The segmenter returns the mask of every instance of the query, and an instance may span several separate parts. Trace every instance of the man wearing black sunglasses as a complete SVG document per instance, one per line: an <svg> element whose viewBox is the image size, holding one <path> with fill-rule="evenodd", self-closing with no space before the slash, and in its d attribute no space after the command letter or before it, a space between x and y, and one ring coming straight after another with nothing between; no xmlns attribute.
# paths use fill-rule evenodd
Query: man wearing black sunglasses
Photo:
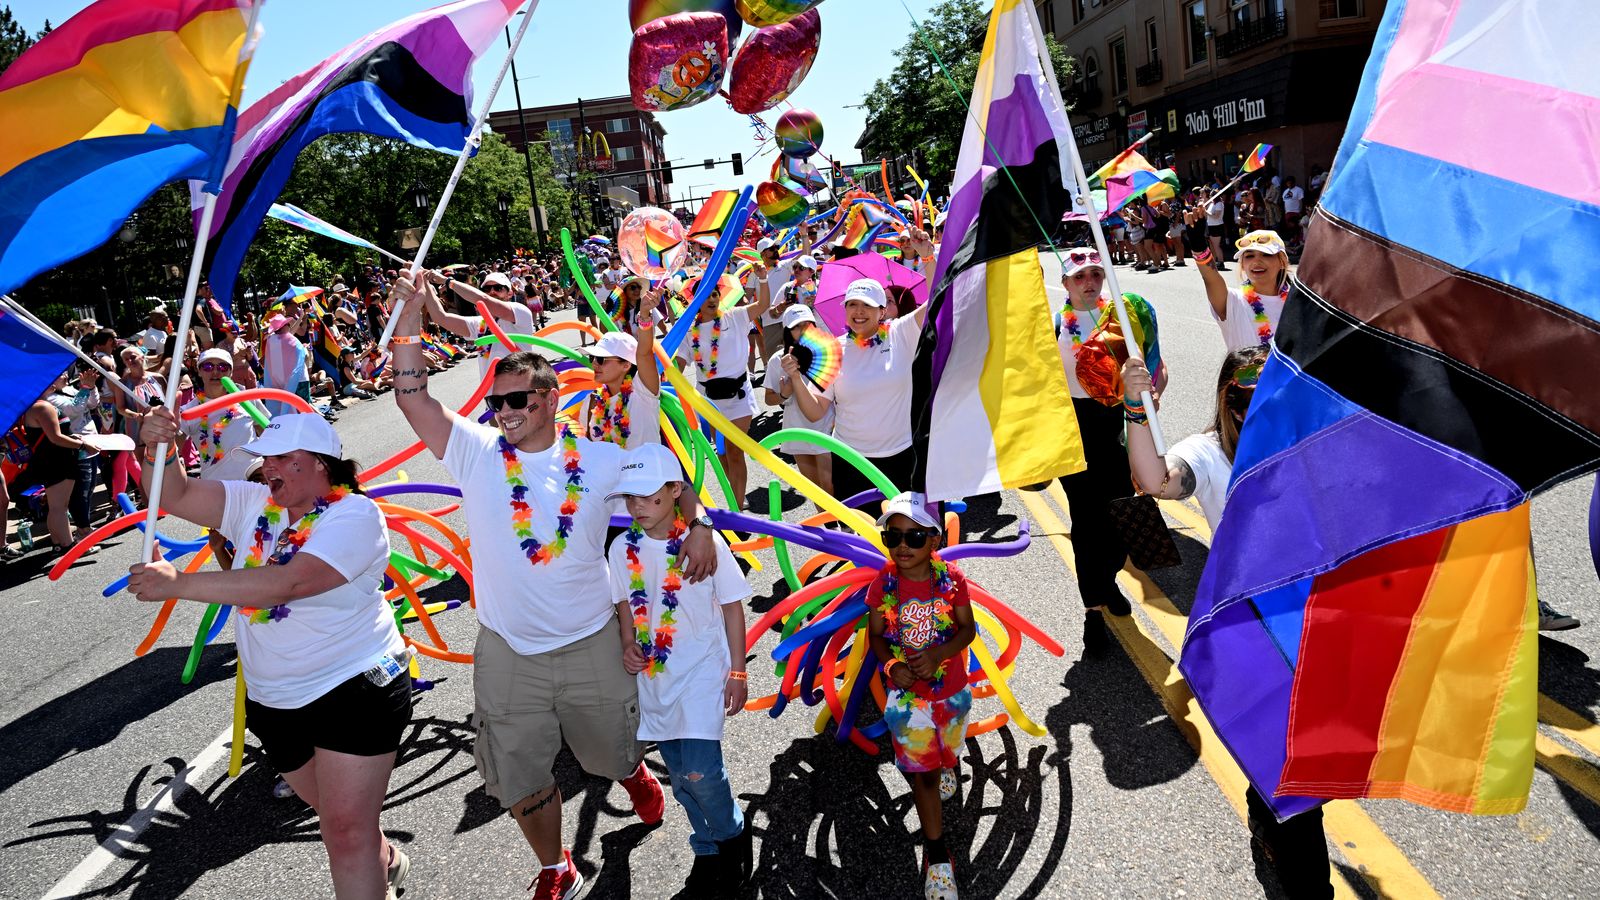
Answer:
<svg viewBox="0 0 1600 900"><path fill-rule="evenodd" d="M426 278L397 280L398 318L393 344L396 398L411 427L460 484L474 556L475 596L480 627L474 657L478 765L488 792L510 811L542 865L541 879L558 879L558 896L570 896L583 882L562 845L561 800L551 768L564 741L588 772L622 782L643 822L661 821L665 795L642 761L637 684L626 672L604 547L611 511L606 501L632 463L630 453L613 443L588 441L557 430L558 380L549 362L529 352L514 352L497 362L488 402L499 430L485 428L451 412L428 393L428 370L419 339L423 310L437 305ZM715 572L717 552L705 510L686 493L682 512L693 522L679 552L680 569L692 583Z"/></svg>

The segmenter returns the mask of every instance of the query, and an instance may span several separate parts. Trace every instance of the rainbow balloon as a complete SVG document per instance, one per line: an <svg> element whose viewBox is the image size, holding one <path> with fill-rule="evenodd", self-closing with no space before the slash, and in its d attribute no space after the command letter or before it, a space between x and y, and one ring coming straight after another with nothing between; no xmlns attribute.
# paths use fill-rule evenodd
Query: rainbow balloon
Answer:
<svg viewBox="0 0 1600 900"><path fill-rule="evenodd" d="M806 376L821 390L827 390L840 372L843 357L842 346L838 339L827 334L813 325L800 335L796 340L797 346L809 352L810 358L809 362L802 361Z"/></svg>
<svg viewBox="0 0 1600 900"><path fill-rule="evenodd" d="M794 191L779 183L768 181L758 186L755 196L758 209L772 227L780 229L797 226L804 221L809 210L808 202Z"/></svg>
<svg viewBox="0 0 1600 900"><path fill-rule="evenodd" d="M820 119L815 112L808 109L796 107L784 113L778 120L773 130L781 151L786 155L804 159L817 152L824 137L824 130Z"/></svg>
<svg viewBox="0 0 1600 900"><path fill-rule="evenodd" d="M759 28L785 23L819 5L823 0L736 0L737 11L744 21Z"/></svg>
<svg viewBox="0 0 1600 900"><path fill-rule="evenodd" d="M636 31L644 25L659 18L686 12L717 12L723 14L727 21L727 35L731 46L741 33L744 22L736 9L735 0L629 0L630 29Z"/></svg>

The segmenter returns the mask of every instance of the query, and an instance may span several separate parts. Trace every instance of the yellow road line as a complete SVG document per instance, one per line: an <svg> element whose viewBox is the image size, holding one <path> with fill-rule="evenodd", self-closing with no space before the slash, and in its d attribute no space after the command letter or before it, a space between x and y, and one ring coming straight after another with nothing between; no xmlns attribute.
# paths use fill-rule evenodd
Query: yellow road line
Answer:
<svg viewBox="0 0 1600 900"><path fill-rule="evenodd" d="M1105 616L1105 620L1166 707L1237 814L1244 818L1243 796L1246 779L1209 724L1175 666L1134 617ZM1324 829L1336 851L1382 895L1409 898L1439 896L1427 880L1356 802L1336 800L1324 806ZM1186 618L1147 576L1125 571L1118 576L1175 650L1181 646ZM1019 494L1071 572L1074 558L1066 526L1043 499L1026 491ZM1343 879L1334 879L1336 897L1357 896ZM1050 494L1055 497L1060 487L1053 484ZM1065 511L1064 492L1058 499Z"/></svg>
<svg viewBox="0 0 1600 900"><path fill-rule="evenodd" d="M1584 795L1593 803L1600 805L1600 768L1574 755L1558 743L1542 733L1536 734L1535 753L1538 764L1563 782Z"/></svg>

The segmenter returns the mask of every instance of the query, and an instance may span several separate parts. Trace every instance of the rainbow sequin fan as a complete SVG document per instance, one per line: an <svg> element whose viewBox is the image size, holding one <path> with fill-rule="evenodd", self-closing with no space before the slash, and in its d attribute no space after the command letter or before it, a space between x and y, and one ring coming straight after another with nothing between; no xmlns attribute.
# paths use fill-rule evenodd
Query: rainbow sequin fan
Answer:
<svg viewBox="0 0 1600 900"><path fill-rule="evenodd" d="M810 358L804 366L805 375L822 390L826 390L838 376L842 365L843 353L839 341L823 333L813 326L796 339L797 347L807 350Z"/></svg>

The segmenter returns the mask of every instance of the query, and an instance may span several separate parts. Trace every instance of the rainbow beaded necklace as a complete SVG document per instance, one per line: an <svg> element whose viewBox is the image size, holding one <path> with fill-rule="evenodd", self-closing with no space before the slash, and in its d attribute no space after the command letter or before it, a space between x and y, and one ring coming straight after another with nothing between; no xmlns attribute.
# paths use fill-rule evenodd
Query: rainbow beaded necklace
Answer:
<svg viewBox="0 0 1600 900"><path fill-rule="evenodd" d="M1258 293L1250 283L1246 282L1242 288L1242 294L1245 301L1251 308L1259 340L1260 346L1270 346L1273 334L1270 322L1263 303ZM1278 296L1280 300L1286 300L1288 291L1286 283Z"/></svg>
<svg viewBox="0 0 1600 900"><path fill-rule="evenodd" d="M209 417L202 417L200 424L199 444L198 451L202 460L209 464L219 463L225 455L222 440L223 433L239 413L238 406L229 407L214 424Z"/></svg>
<svg viewBox="0 0 1600 900"><path fill-rule="evenodd" d="M644 674L652 679L662 672L672 651L678 604L677 591L682 587L682 573L678 560L687 525L681 517L675 516L666 545L667 571L662 581L660 602L662 609L659 625L652 630L651 600L643 578L643 565L639 553L644 530L635 522L626 534L626 551L627 566L630 573L629 600L633 613L635 638L647 662Z"/></svg>
<svg viewBox="0 0 1600 900"><path fill-rule="evenodd" d="M698 324L693 328L691 341L693 359L705 378L712 378L716 376L718 362L719 348L722 327L720 316L712 321L712 330L709 345L709 368L702 360L700 337L700 325Z"/></svg>
<svg viewBox="0 0 1600 900"><path fill-rule="evenodd" d="M887 323L880 323L875 333L865 338L852 331L850 336L857 346L866 349L880 345L887 339L889 328Z"/></svg>
<svg viewBox="0 0 1600 900"><path fill-rule="evenodd" d="M272 537L272 530L282 523L285 509L269 499L256 523L253 544L243 563L243 568L248 569L269 565L285 565L297 554L307 541L316 522L328 508L351 493L348 487L338 486L326 495L317 499L312 508L292 527L287 528L275 539L273 553L266 555L266 544ZM266 610L243 608L240 613L254 624L265 624L280 621L290 614L288 605L278 605Z"/></svg>
<svg viewBox="0 0 1600 900"><path fill-rule="evenodd" d="M531 525L532 509L527 500L528 487L523 478L523 469L515 447L502 436L498 440L511 497L509 501L513 529L527 558L532 566L548 563L564 554L581 498L582 472L581 457L577 449L577 440L570 429L563 429L560 438L564 459L564 468L567 474L566 496L558 511L555 539L548 545L543 544L534 536Z"/></svg>
<svg viewBox="0 0 1600 900"><path fill-rule="evenodd" d="M954 581L949 572L949 565L936 553L931 557L932 577L931 602L933 606L933 624L938 637L937 644L945 643L954 626L951 611L953 607ZM893 656L903 664L906 660L905 651L900 641L898 584L899 580L897 567L891 562L883 567L884 585L879 607L885 619L885 638L891 646ZM930 682L932 694L937 695L941 689L949 659L942 662ZM910 697L902 697L903 702L910 704Z"/></svg>
<svg viewBox="0 0 1600 900"><path fill-rule="evenodd" d="M591 404L590 415L589 438L596 441L610 441L626 449L631 432L628 410L632 396L634 375L625 375L619 389L614 394L609 386L601 385L599 389L598 402Z"/></svg>
<svg viewBox="0 0 1600 900"><path fill-rule="evenodd" d="M1069 302L1062 308L1062 326L1069 333L1070 341L1075 353L1077 348L1083 344L1084 340L1079 322L1076 308ZM1097 301L1096 311L1097 315L1104 309L1107 302L1103 297Z"/></svg>

